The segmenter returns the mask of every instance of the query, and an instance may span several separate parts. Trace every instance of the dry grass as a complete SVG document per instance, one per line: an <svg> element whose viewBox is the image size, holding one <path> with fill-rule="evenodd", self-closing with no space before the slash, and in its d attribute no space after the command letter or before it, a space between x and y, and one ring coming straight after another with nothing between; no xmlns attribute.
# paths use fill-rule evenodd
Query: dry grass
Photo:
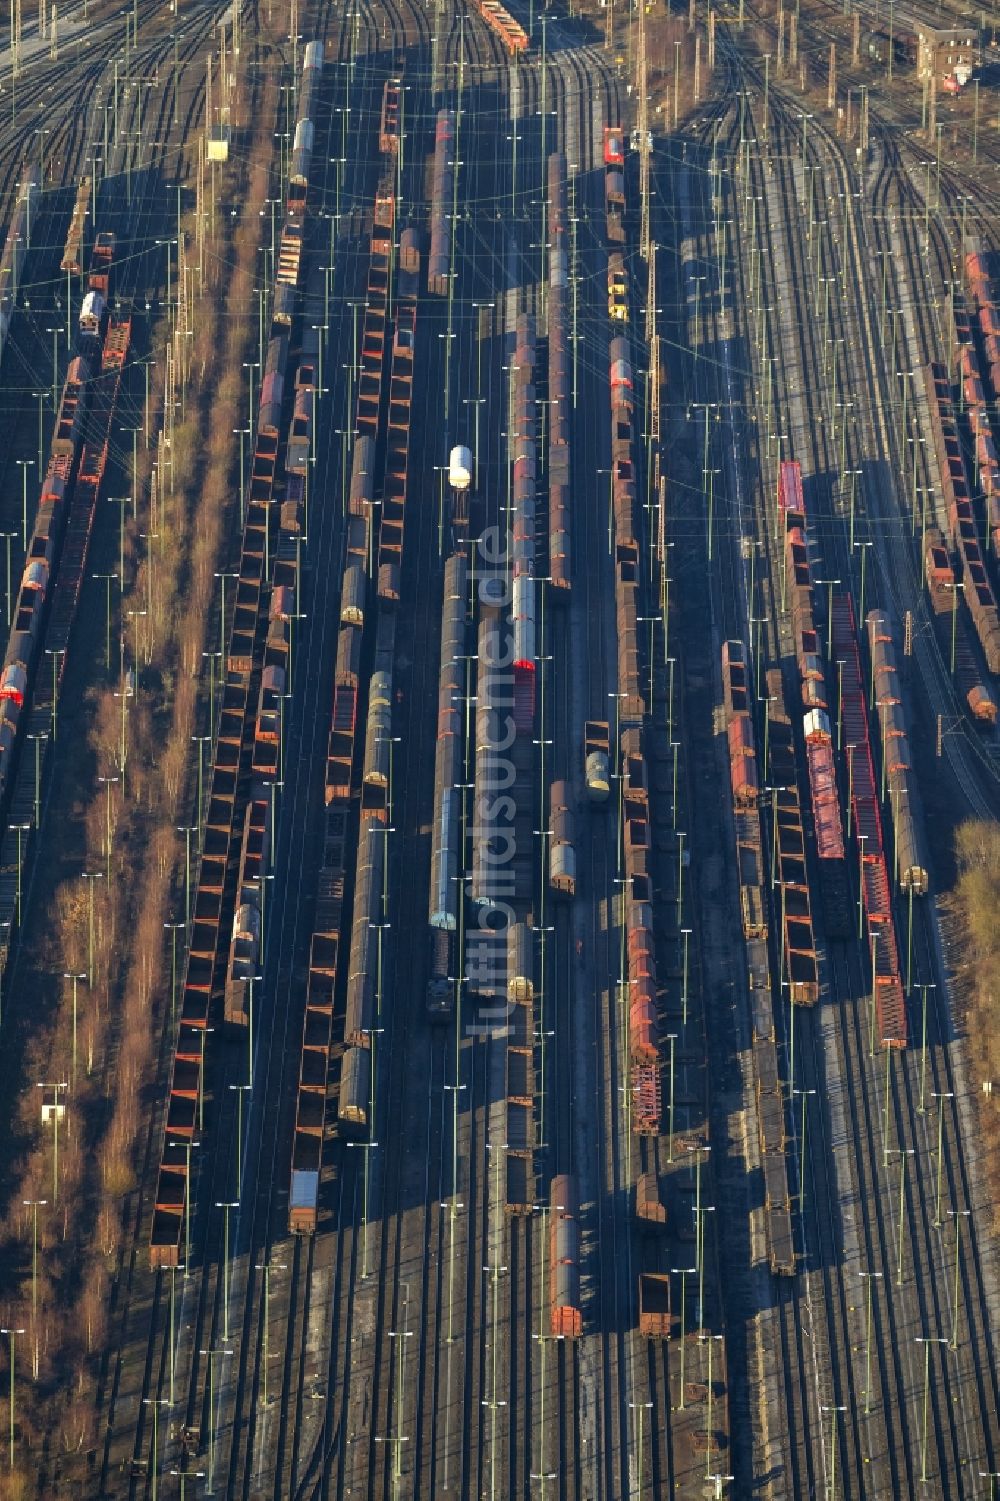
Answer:
<svg viewBox="0 0 1000 1501"><path fill-rule="evenodd" d="M190 822L195 788L191 735L207 726L205 652L219 637L216 570L229 565L237 497L238 452L233 432L244 418L245 394L236 372L256 344L253 282L273 145L270 128L279 96L272 80L259 103L251 169L234 166L218 185L219 202L238 206L238 218L220 212L193 323L195 331L183 420L172 425L171 470L154 472L158 450L143 454L137 489L144 498L128 527L122 610L147 609L128 630L129 654L137 665L139 693L126 701L124 681L96 682L86 695L87 736L59 753L74 764L59 771L47 836L62 826L61 868L73 873L55 882L44 917L26 928L21 963L46 996L25 1044L21 1078L72 1079L73 986L60 975L87 971L93 953L93 983L77 987L77 1075L59 1144L57 1205L51 1131L40 1128L37 1090L32 1083L17 1099L11 1137L20 1142L20 1159L0 1234L7 1269L0 1288L0 1323L27 1330L17 1360L23 1388L18 1400L19 1454L50 1489L74 1473L80 1456L96 1442L98 1358L109 1337L109 1298L131 1232L144 1120L150 1115L171 968L164 924L177 913L184 849L175 825ZM147 420L154 434L165 422L164 354L171 332L165 322L153 334L157 379L152 382ZM24 1199L48 1199L39 1216L40 1274L35 1288L38 1316L32 1319L31 1216ZM1 1475L0 1501L23 1493L17 1471ZM90 889L80 869L103 873ZM38 1380L25 1380L37 1349Z"/></svg>
<svg viewBox="0 0 1000 1501"><path fill-rule="evenodd" d="M957 935L951 951L964 956L956 968L957 991L964 1027L968 1070L974 1089L979 1115L981 1140L994 1142L1000 1134L1000 917L1000 825L990 821L971 820L960 825L956 833L957 884L946 905ZM1000 1153L983 1154L995 1231L1000 1231ZM992 1082L993 1092L986 1095L979 1086L984 1082Z"/></svg>

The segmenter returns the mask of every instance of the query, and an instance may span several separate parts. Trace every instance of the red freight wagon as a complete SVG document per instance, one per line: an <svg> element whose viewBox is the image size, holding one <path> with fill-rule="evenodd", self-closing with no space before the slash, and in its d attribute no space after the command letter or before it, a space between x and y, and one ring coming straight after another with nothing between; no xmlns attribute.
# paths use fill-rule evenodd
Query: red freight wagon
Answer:
<svg viewBox="0 0 1000 1501"><path fill-rule="evenodd" d="M779 508L787 515L791 513L804 519L805 513L801 466L798 461L786 461L781 464L779 472L778 499ZM790 521L785 524L796 524Z"/></svg>

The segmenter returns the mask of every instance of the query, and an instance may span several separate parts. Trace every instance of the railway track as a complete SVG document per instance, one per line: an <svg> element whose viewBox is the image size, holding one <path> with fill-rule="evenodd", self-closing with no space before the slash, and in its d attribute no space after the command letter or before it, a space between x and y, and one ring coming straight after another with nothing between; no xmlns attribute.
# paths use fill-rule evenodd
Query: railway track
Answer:
<svg viewBox="0 0 1000 1501"><path fill-rule="evenodd" d="M187 1323L185 1315L186 1278L182 1283L179 1299L175 1276L158 1275L153 1278L151 1304L138 1315L148 1319L147 1346L139 1388L123 1382L123 1364L113 1365L107 1392L111 1415L104 1455L105 1475L109 1475L123 1462L115 1445L124 1443L132 1430L131 1494L142 1494L157 1487L159 1474L171 1452L176 1435L169 1423L160 1428L153 1415L161 1405L174 1405L177 1377L183 1385L185 1357L198 1356L179 1340L181 1332L196 1324L195 1346L207 1325L211 1331L218 1309L219 1281L213 1278L211 1303L204 1283L201 1296ZM234 1126L227 1135L228 1149L214 1160L221 1194L233 1192L234 1156L239 1163L243 1145ZM119 1299L123 1349L127 1339L135 1273L134 1252ZM186 1416L189 1424L197 1407L192 1389L186 1403ZM145 1459L147 1439L155 1446L159 1427L160 1451ZM142 1201L140 1197L135 1232L138 1237L142 1228ZM150 1165L156 1131L152 1131L145 1161ZM247 1070L244 1049L243 1074Z"/></svg>
<svg viewBox="0 0 1000 1501"><path fill-rule="evenodd" d="M258 1036L255 1087L261 1071L267 1152L257 1164L254 1211L243 1242L236 1245L237 1282L243 1302L242 1370L219 1397L219 1411L207 1424L231 1435L220 1456L230 1494L265 1488L286 1496L311 1483L325 1457L314 1399L325 1391L323 1340L316 1327L326 1305L314 1246L287 1245L287 1214L272 1185L286 1178L293 1075L301 1018L297 1007L275 1005ZM286 786L276 871L315 868L319 852L308 831L317 827L315 770L322 762L328 723L331 620L335 620L336 570L329 565L342 536L339 508L327 503L317 519L314 501L311 538L313 589L305 589L306 612L313 624L301 633L297 654L298 681L308 683L311 697L288 727L287 765L296 767L291 790ZM265 993L280 997L302 971L303 946L308 942L307 908L293 882L284 882L272 899L272 940L265 977ZM328 212L335 198L348 218L368 202L371 183L367 159L355 156L338 188L327 162L319 199ZM341 266L342 292L334 306L331 348L349 349L354 312L347 294L363 294L361 258L352 259L348 237ZM349 94L342 95L362 138L377 111L376 82L348 60ZM333 495L338 445L327 427L327 443L320 450L314 496ZM335 417L342 396L350 416L343 427L351 427L354 370L332 368L327 412ZM285 1325L288 1333L280 1365L268 1373L274 1330ZM341 60L361 52L359 34L339 33ZM275 1416L258 1421L256 1396L267 1386ZM368 18L372 40L377 33L373 18ZM341 255L333 256L335 280Z"/></svg>
<svg viewBox="0 0 1000 1501"><path fill-rule="evenodd" d="M47 183L34 233L29 277L24 280L8 360L6 387L11 394L3 429L8 434L0 460L0 520L12 531L21 518L21 483L15 465L19 435L32 431L36 421L35 393L57 387L68 356L65 345L57 355L50 378L39 370L51 346L48 327L66 328L65 283L54 257L61 244L70 202L68 191L101 144L100 109L113 76L114 62L103 54L81 69L56 67L38 81L37 90L22 102L17 127L8 122L0 136L4 166L0 176L0 203L5 211L27 159L43 141ZM156 143L143 162L143 148L136 129L139 109L135 96L120 112L129 149L123 153L120 138L110 137L107 150L115 155L118 169L140 181L140 173L160 171L176 149L173 140L186 141L201 97L200 86L187 90L183 122L180 117L183 71L202 48L205 20L185 22L177 31L177 69L174 86L164 90L156 115L147 117L146 125ZM161 290L153 263L156 236L139 232L141 215L133 218L136 242L143 248L140 262L131 255L119 295L129 286L142 287L156 299ZM154 37L138 51L143 78L174 58L173 40ZM103 214L110 192L115 203L119 190L108 186L107 168L97 187L96 200ZM111 456L124 461L124 451L114 434ZM16 540L12 550L12 569L23 563ZM43 438L52 417L41 409ZM124 185L121 196L127 207L132 194ZM60 177L54 181L53 161L61 163ZM50 121L42 133L38 120Z"/></svg>
<svg viewBox="0 0 1000 1501"><path fill-rule="evenodd" d="M126 137L124 143L112 142L114 176L101 184L97 194L98 220L103 229L112 229L120 245L142 242L139 225L157 225L156 163L162 158L155 153L150 156L149 170L143 175L136 174L135 185L126 169L138 142L133 147ZM156 256L139 254L124 257L116 282L116 299L124 307L155 297L159 289L159 269ZM49 107L55 129L60 119L59 106L74 108L76 77L69 72L67 82ZM167 143L170 135L167 102L163 101L159 114L149 116L162 143ZM12 996L23 994L19 987L21 956L16 955L12 974L7 977ZM82 140L88 128L87 109L77 108L73 131L79 132ZM191 28L194 35L186 43L182 56L189 57L200 44L200 33ZM94 547L100 547L106 544L108 528L98 520ZM60 216L54 207L42 218L42 228L54 228ZM43 281L30 285L38 306L38 296L44 297L52 284ZM46 768L42 781L42 803L47 805L50 768ZM112 445L113 462L119 462L121 453L120 445L115 441ZM16 1014L17 1003L5 1008L5 1020ZM28 899L31 891L29 874L26 878ZM119 421L125 413L119 410Z"/></svg>
<svg viewBox="0 0 1000 1501"><path fill-rule="evenodd" d="M839 1010L843 1044L853 1056L848 1077L854 1079L855 1118L859 1107L863 1110L868 1141L867 1160L873 1164L877 1161L877 1149L880 1132L874 1101L877 1096L877 1081L872 1077L865 1083L864 1019L858 1009L841 1006ZM873 1227L871 1217L865 1222L869 1253L878 1251L882 1266L882 1291L888 1299L888 1287L893 1278L889 1251L890 1237L895 1241L897 1228L891 1217L891 1184L872 1182L864 1197L878 1209L877 1219L890 1219L890 1225L883 1227L876 1243L870 1238ZM946 1415L949 1402L944 1399L940 1413L935 1403L935 1419L941 1421L934 1438L944 1451L951 1447L950 1465L942 1459L937 1478L938 1484L944 1484L948 1475L961 1473L962 1442L968 1442L967 1433L960 1441L952 1427L950 1433ZM834 988L837 994L863 994L866 987L859 956L852 957L849 951L835 957ZM898 1388L908 1387L911 1394L919 1387L919 1360L907 1359L889 1329L883 1332L893 1344L895 1375ZM925 1235L920 1255L927 1257L927 1262L915 1267L914 1276L920 1287L933 1289L942 1271L941 1265L934 1265L934 1249ZM898 1389L893 1396L894 1407L900 1414L904 1429L901 1440L892 1451L885 1451L889 1465L912 1461L905 1430L906 1412L905 1391ZM894 1094L898 1146L890 1149L907 1153L915 1149L904 1144L912 1139L918 1118L912 1112L912 1098L909 1112L903 1112ZM773 142L774 160L779 164L787 161L795 154L790 122L786 123L781 133L781 121L775 121L773 128L780 133ZM912 1229L917 1231L919 1223L927 1228L925 1188L919 1175L912 1191L924 1212L922 1219L918 1221L917 1207L912 1201L908 1206ZM831 546L836 546L836 522L832 518L828 523L828 534L823 540ZM837 555L837 564L847 569L846 577L850 578L850 559L844 547ZM800 267L798 286L808 287L810 279ZM865 1453L859 1439L854 1457L860 1462ZM902 1483L900 1473L893 1468L892 1483L897 1486ZM848 1035L849 1029L847 1019L849 1010L853 1015L853 1036ZM920 1312L941 1315L941 1308L923 1308ZM876 1433L874 1445L869 1434L863 1442L875 1449L879 1437ZM789 222L795 222L790 206L786 201L786 216ZM828 455L825 465L817 462L818 473L831 466ZM822 369L819 359L813 356L814 370ZM866 1162L865 1154L861 1151L857 1157L859 1164ZM851 1461L850 1448L843 1458L848 1465ZM902 1364L909 1368L904 1375L899 1368ZM883 1154L887 1145L883 1135ZM894 1083L890 1073L888 1084ZM857 462L853 454L850 462ZM886 1394L886 1407L890 1397ZM898 1327L898 1317L893 1327ZM912 1483L912 1473L907 1479ZM882 1379L887 1380L883 1370ZM906 1185L904 1181L904 1203Z"/></svg>
<svg viewBox="0 0 1000 1501"><path fill-rule="evenodd" d="M939 1328L947 1322L944 1302L939 1294L938 1278L944 1276L947 1258L940 1236L931 1235L930 1200L930 1158L934 1147L930 1130L915 1107L914 1049L901 1062L901 1070L892 1069L890 1078L896 1121L895 1139L898 1152L913 1154L914 1162L926 1165L917 1177L910 1217L910 1241L915 1257L914 1274L922 1290L923 1315L927 1323L936 1320ZM987 1456L996 1446L989 1413L996 1411L996 1393L979 1390L978 1415L963 1412L964 1432L959 1433L957 1423L947 1417L964 1404L964 1391L973 1379L961 1360L953 1379L948 1365L942 1372L947 1399L942 1408L942 1427L949 1428L955 1469L960 1475L963 1455L984 1445ZM986 1284L980 1281L969 1313L975 1324L977 1310L987 1305ZM977 1367L991 1346L988 1328L978 1325L982 1345L973 1358ZM961 1158L963 1149L960 1134L956 1131L949 1149ZM919 910L915 921L926 926L933 920L927 910ZM939 1484L949 1483L942 1457L939 1473ZM923 978L938 972L936 967L928 966ZM856 285L859 298L865 294L859 279ZM972 1230L969 1243L976 1245L976 1232ZM942 1043L951 1030L941 1030ZM942 1008L946 1016L945 997L942 993ZM916 265L911 261L911 272L916 273Z"/></svg>
<svg viewBox="0 0 1000 1501"><path fill-rule="evenodd" d="M403 611L407 688L390 828L387 983L395 992L379 1032L372 1140L332 1145L326 1199L335 1234L289 1243L282 1199L310 922L309 874L318 864L316 773L327 726L340 517L333 500L350 445L356 370L334 355L314 492L328 498L313 518L297 682L309 688L291 707L262 1005L253 1055L231 1043L215 1065L211 1158L200 1171L194 1229L201 1267L154 1277L141 1372L110 1380L115 1415L103 1458L106 1489L128 1449L131 1496L156 1494L162 1468L183 1466L181 1428L197 1432L197 1462L228 1495L414 1494L616 1496L687 1483L684 1419L668 1417L679 1381L676 1352L638 1337L630 1192L640 1169L674 1179L662 1140L637 1144L629 1131L627 1034L619 1013L621 870L617 848L596 820L580 838L582 900L571 910L551 906L540 859L531 908L542 935L537 1037L540 1200L558 1171L578 1176L589 1226L584 1341L551 1341L546 1326L547 1215L508 1220L502 1263L489 1233L489 1047L427 1028L419 989L426 894L423 813L435 755L426 702L432 698L443 539L431 484L408 532ZM545 610L540 650L543 707L534 762L542 829L550 776L574 778L581 720L606 717L615 662L601 468L608 449L601 126L618 115L617 89L599 54L575 48L552 23L546 60L510 69L498 38L470 13L434 28L421 5L361 6L349 27L327 18L328 40L338 39L344 133L361 144L344 175L328 157L320 190L321 213L344 201L352 233L330 232L335 286L328 350L350 350L364 284L355 228L374 187L370 157L383 79L404 68L411 156L401 175L401 212L423 220L423 153L438 102L455 107L469 205L453 228L457 283L445 301L421 296L417 328L425 379L416 404L413 470L429 478L451 445L475 433L491 520L503 520L506 370L515 310L544 315L546 154L560 144L572 161L580 341L575 347L573 457L588 498L574 513L575 589L567 613ZM919 1485L923 1359L910 1335L949 1323L948 1279L957 1275L969 1344L934 1365L932 1476L944 1495L979 1494L961 1466L978 1445L991 1466L997 1437L976 1415L998 1405L984 1253L972 1217L953 1266L941 1224L930 1125L917 1104L916 1053L890 1061L884 1083L867 1050L865 955L857 944L830 944L825 983L839 1005L830 1024L803 1015L795 1047L800 1088L829 1086L831 1047L841 1062L842 1113L816 1111L804 1164L795 1110L788 1117L804 1213L799 1283L776 1283L777 1321L785 1367L784 1435L794 1495L839 1479L846 1495L897 1493ZM858 308L869 303L858 253L821 236L815 272L795 238L802 184L792 168L798 133L778 90L772 98L769 176L762 141L720 105L703 118L725 157L750 140L752 186L792 229L785 252L768 245L757 222L761 305L782 295L784 264L809 297L820 270L852 291L830 309L829 335L858 343ZM930 1076L941 1099L942 1171L956 1215L975 1208L943 987L932 1012ZM855 1230L868 1269L880 1268L875 1330L892 1356L879 1364L877 1401L870 1405L858 1361L860 1274L843 1255L844 1122L849 1119L856 1164L849 1171L854 1199L872 1207ZM800 328L796 356L812 422L801 453L816 475L838 468L820 389L829 359L811 320ZM771 662L788 653L776 583L782 560L769 531L770 446L764 445L752 518L771 564L757 579L766 626L756 648ZM744 636L755 600L733 543L749 517L719 521L722 548L712 607L723 636ZM702 177L695 207L708 277L694 324L700 340L729 338L712 269L711 203ZM862 354L837 369L833 398L876 388L890 413L892 381L861 337ZM126 224L153 213L156 174L141 178L135 97L124 138L139 192L116 186ZM832 138L820 132L803 160L826 191L854 192L849 170ZM816 526L845 582L856 569L832 495L817 492ZM798 428L789 400L798 383L771 332L774 427ZM933 919L917 915L916 974L940 973ZM843 444L852 465L880 444L874 420ZM903 522L871 585L873 603L908 540ZM976 797L987 765L971 751L951 763ZM924 285L913 214L905 231L911 286ZM597 1065L598 1130L579 1103ZM726 400L703 360L694 396ZM896 1238L905 1232L910 1269L896 1288ZM779 1034L791 1072L791 1018L779 1007ZM156 126L170 135L171 91L164 89ZM946 230L933 232L939 273L946 257ZM753 307L752 276L740 265L745 307ZM914 1164L897 1180L885 1153ZM165 1431L152 1416L165 1403L173 1413ZM406 1150L386 1151L390 1122ZM735 220L728 263L739 266ZM198 119L194 95L181 139Z"/></svg>
<svg viewBox="0 0 1000 1501"><path fill-rule="evenodd" d="M827 1154L821 1154L811 1191L818 1224L816 1243L799 1218L798 1231L804 1267L817 1266L820 1284L814 1297L782 1279L773 1283L784 1398L780 1435L775 1436L768 1421L768 1439L779 1451L789 1474L772 1479L772 1494L802 1494L826 1482L828 1460L822 1440L818 1409L827 1393L819 1388L817 1368L831 1341L835 1357L839 1332L829 1303L828 1267L834 1263L836 1186ZM750 616L764 621L764 633L758 633L756 650L766 662L781 660L782 644L779 634L782 601L773 586L773 570L782 566L769 549L771 568L766 572L757 567L748 581L745 560L734 557L732 542L742 536L747 522L769 544L767 496L778 481L769 468L769 454L758 449L757 456L764 492L758 490L750 516L743 516L735 530L725 514L720 521L720 568L725 576L718 595L718 627L722 640L756 634L748 628ZM712 252L711 210L703 198L692 231L703 235L706 282L699 300L701 342L721 347L725 334L718 308L717 284ZM716 125L723 114L722 109L705 123L705 152L711 130L717 155L735 143L736 121L730 124L727 142L715 136ZM786 1068L788 1020L783 1005L775 1005L778 1038L784 1034ZM707 389L698 392L706 400L720 395L710 374L702 378ZM742 299L731 298L731 307L752 308L744 273ZM826 1145L825 1123L821 1122L816 1135ZM741 273L739 257L733 254L734 276ZM831 1360L831 1379L843 1374ZM768 1342L767 1331L757 1334L757 1341Z"/></svg>
<svg viewBox="0 0 1000 1501"><path fill-rule="evenodd" d="M798 44L799 57L806 59L807 76L811 68L810 55L816 56L815 75L820 73L820 58L826 63L830 44L838 48L838 88L846 88L860 98L862 91L868 94L871 105L877 109L880 81L845 63L844 54L851 44L843 13L831 0L824 0L819 8L827 17L826 21L814 13L803 17ZM961 27L968 25L974 33L982 33L985 13L952 8L950 17L922 5L907 8L913 19L937 29L949 24ZM893 97L893 85L887 81L887 100L904 123L906 132L917 139L924 128L915 100L919 95L919 89L909 98L901 90ZM772 58L778 54L778 22L761 9L744 4L742 11L769 43ZM995 170L1000 165L1000 153L980 125L976 141L976 156ZM979 177L969 173L967 180L976 194L989 194L996 200L997 186L990 187ZM937 104L941 132L955 119L940 121L940 113L948 108L947 97L939 94ZM818 38L821 45L817 47L802 44L810 34ZM873 8L874 26L879 26L879 7L877 3ZM931 141L929 148L933 154L935 148Z"/></svg>

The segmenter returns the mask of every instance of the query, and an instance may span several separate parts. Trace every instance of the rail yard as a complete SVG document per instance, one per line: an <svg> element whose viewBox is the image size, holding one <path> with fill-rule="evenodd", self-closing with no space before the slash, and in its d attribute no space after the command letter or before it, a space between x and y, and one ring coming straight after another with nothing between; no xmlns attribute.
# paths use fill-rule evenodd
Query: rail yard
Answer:
<svg viewBox="0 0 1000 1501"><path fill-rule="evenodd" d="M991 1079L971 1041L998 1016L984 953L999 919L956 897L960 850L1000 819L1000 68L995 15L958 5L704 4L681 7L398 0L22 4L15 0L0 61L0 578L7 631L0 672L0 1497L297 1498L993 1498L1000 1475L999 1298Z"/></svg>

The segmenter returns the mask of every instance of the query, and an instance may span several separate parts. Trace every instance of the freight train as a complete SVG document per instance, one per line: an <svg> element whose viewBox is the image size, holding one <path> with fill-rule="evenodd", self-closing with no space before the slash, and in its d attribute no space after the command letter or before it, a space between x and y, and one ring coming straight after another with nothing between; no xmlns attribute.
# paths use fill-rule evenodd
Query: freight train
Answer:
<svg viewBox="0 0 1000 1501"><path fill-rule="evenodd" d="M458 925L461 824L458 785L464 742L464 722L462 699L465 692L467 562L464 553L453 553L445 567L440 653L429 903L429 926L434 930L454 932Z"/></svg>
<svg viewBox="0 0 1000 1501"><path fill-rule="evenodd" d="M791 616L803 711L802 725L826 928L830 937L849 938L851 931L851 910L840 802L829 713L830 697L820 635L814 616L811 569L806 538L806 511L800 463L784 460L779 467L778 510L784 529L784 593Z"/></svg>
<svg viewBox="0 0 1000 1501"><path fill-rule="evenodd" d="M837 661L841 664L841 708L853 831L858 844L862 901L872 958L872 975L878 1036L881 1047L904 1048L907 1041L907 1022L881 817L868 731L868 719L851 596L835 596L833 601L832 636Z"/></svg>
<svg viewBox="0 0 1000 1501"><path fill-rule="evenodd" d="M619 335L609 340L608 383L612 439L612 510L614 549L617 652L616 736L620 778L620 814L624 845L626 954L629 1008L629 1049L633 1131L641 1136L658 1134L661 1116L661 1065L657 1008L657 977L652 908L652 846L648 791L649 779L643 739L646 707L638 634L640 583L640 511L638 506L632 361L626 337ZM606 755L601 769L598 763L612 739L603 740L600 725L588 721L586 741L586 781L589 797L599 801L610 770ZM615 155L621 132L605 132L605 154ZM622 297L627 312L627 290L623 270Z"/></svg>
<svg viewBox="0 0 1000 1501"><path fill-rule="evenodd" d="M606 126L604 132L605 192L605 230L609 251L607 276L608 314L612 323L628 323L629 317L628 286L623 253L619 247L624 245L626 237L626 191L624 159L624 140L621 128L617 126Z"/></svg>
<svg viewBox="0 0 1000 1501"><path fill-rule="evenodd" d="M993 274L994 257L972 240L965 258L964 267L972 315L955 291L953 300L956 340L955 352L972 468L984 513L984 536L988 537L993 562L992 577L997 579L997 561L1000 557L1000 414L1000 289Z"/></svg>
<svg viewBox="0 0 1000 1501"><path fill-rule="evenodd" d="M941 648L953 663L956 684L975 722L982 727L996 726L998 715L997 700L984 672L977 663L969 636L970 627L965 615L959 611L958 600L960 591L948 549L941 531L935 527L928 527L923 536L924 576Z"/></svg>
<svg viewBox="0 0 1000 1501"><path fill-rule="evenodd" d="M961 572L961 593L979 639L987 667L991 673L1000 673L1000 617L980 545L978 529L956 419L948 370L943 364L933 363L923 371L942 492L947 511L951 542L957 554Z"/></svg>
<svg viewBox="0 0 1000 1501"><path fill-rule="evenodd" d="M797 761L792 720L788 711L780 669L774 668L767 675L768 741L768 777L772 786L767 805L772 825L771 844L774 862L772 877L777 886L776 909L779 931L779 983L787 987L792 1005L815 1005L819 997L819 974L801 802L798 787Z"/></svg>
<svg viewBox="0 0 1000 1501"><path fill-rule="evenodd" d="M314 389L315 352L305 353L290 376L302 261L303 221L290 215L283 226L264 372L258 397L254 448L246 495L243 537L205 825L208 830L191 907L195 915L183 989L150 1240L150 1257L153 1268L179 1264L190 1164L189 1142L194 1121L192 1101L202 1094L206 1035L218 963L223 953L223 1015L228 1030L253 1032L254 984L259 982L266 914L265 893L272 846L276 796L281 779L284 701L291 669L293 632L299 594L299 550L303 521L303 478L296 458L311 446L312 407L298 400L291 468L278 466L292 426L286 420L289 393ZM293 1221L311 1195L304 1182L319 1178L302 1166L293 1178L290 1217ZM306 301L317 323L321 306L322 278L311 278ZM305 1116L307 1087L300 1076L296 1126ZM249 731L252 750L249 769L241 768L242 748ZM315 1000L311 987L306 999L315 1043ZM274 504L283 472L287 485L281 506ZM230 899L228 871L235 867L236 878ZM315 54L307 49L310 71L316 70ZM232 923L224 928L224 912L232 910Z"/></svg>
<svg viewBox="0 0 1000 1501"><path fill-rule="evenodd" d="M29 168L26 172L26 180L20 184L0 262L0 358L5 346L13 310L17 301L24 264L30 241L32 219L39 193L37 174Z"/></svg>
<svg viewBox="0 0 1000 1501"><path fill-rule="evenodd" d="M419 267L419 247L415 235L404 231L393 340L388 342L395 214L394 175L399 143L399 80L389 80L384 89L379 135L384 168L376 193L363 324L355 426L357 433L352 459L333 708L327 761L326 798L329 809L358 810L359 831L337 1112L341 1133L354 1134L370 1130L376 1083L375 1047L384 995L382 980L386 965L389 813L392 790L395 612L401 595ZM430 943L427 995L437 1014L448 1014L444 991L454 973L454 953L446 935L446 945ZM439 120L437 161L443 171L452 172L453 122ZM388 436L385 448L381 507L376 502L376 479L385 414L387 355L389 364ZM358 723L366 701L358 799L355 793ZM375 620L375 643L368 672L362 645ZM447 193L439 173L436 183L439 232ZM449 238L433 240L430 257L450 256ZM374 584L375 609L365 606Z"/></svg>
<svg viewBox="0 0 1000 1501"><path fill-rule="evenodd" d="M570 503L572 479L569 435L571 392L569 344L570 338L568 297L569 237L570 227L567 196L567 164L565 154L553 153L548 161L549 263L548 312L548 574L551 584L550 597L557 603L568 598L572 580Z"/></svg>
<svg viewBox="0 0 1000 1501"><path fill-rule="evenodd" d="M514 699L513 712L517 735L530 735L534 724L536 684L536 611L537 589L535 580L536 478L539 460L538 415L534 383L537 355L534 319L522 314L516 322L514 361L515 378L512 398L513 472L511 490L511 550Z"/></svg>
<svg viewBox="0 0 1000 1501"><path fill-rule="evenodd" d="M114 251L114 236L101 234L94 248L85 298L78 325L75 352L69 364L56 417L38 510L27 546L24 572L11 608L11 625L0 675L0 806L6 806L20 751L19 736L40 655L49 601L54 587L68 511L76 483L84 440L84 420L94 383L100 381L106 332L109 326L107 304ZM115 389L128 341L128 323L114 325L118 343L124 337L121 359L112 366ZM103 473L103 450L99 470Z"/></svg>
<svg viewBox="0 0 1000 1501"><path fill-rule="evenodd" d="M778 1078L767 940L769 931L760 803L760 786L746 650L742 641L733 640L722 643L722 685L730 770L730 788L736 840L736 867L753 1015L753 1054L759 1142L765 1190L765 1221L769 1263L775 1275L793 1275L796 1268L785 1152L784 1105ZM777 745L779 759L784 755L786 734L790 753L790 722L785 710L779 670L768 685L768 702L773 704L769 729ZM783 911L787 909L788 898L783 885L781 898ZM783 873L779 855L778 874Z"/></svg>
<svg viewBox="0 0 1000 1501"><path fill-rule="evenodd" d="M370 1129L376 1082L375 1046L387 963L388 836L392 789L395 609L400 597L420 248L413 230L404 231L400 249L400 282L391 347L387 342L395 201L390 181L399 143L399 82L385 84L379 134L384 169L375 198L355 427L357 434L351 458L332 707L325 776L326 828L310 963L293 1156L289 1224L298 1234L315 1231L328 1079L336 1056L334 1008L342 984L345 1006L336 1090L338 1129L354 1137ZM428 992L439 1006L454 960L450 933L444 946L429 954ZM386 358L390 346L389 426L381 518L375 504L378 446L382 429ZM348 958L345 975L346 886L355 816L358 825ZM363 643L375 632L369 672Z"/></svg>
<svg viewBox="0 0 1000 1501"><path fill-rule="evenodd" d="M214 763L209 784L205 839L192 906L194 918L183 989L150 1240L152 1266L177 1266L187 1208L195 1101L202 1096L206 1031L218 973L224 975L224 1014L228 1027L253 1029L253 995L266 927L266 881L282 767L283 707L292 680L294 624L298 617L300 548L305 532L308 466L314 438L316 378L324 297L323 275L314 267L302 288L314 140L313 124L323 66L322 43L308 45L298 86L298 115L273 288L269 336L257 408L252 466L246 489L239 581L233 605ZM324 868L311 949L293 1150L289 1221L294 1230L315 1228L340 920L345 838L341 809L326 814ZM252 748L249 767L242 760L248 737Z"/></svg>
<svg viewBox="0 0 1000 1501"><path fill-rule="evenodd" d="M307 210L310 173L315 139L314 117L323 70L323 43L315 40L307 44L297 98L298 112L293 140L293 148L288 180L286 207L289 216L302 217Z"/></svg>

